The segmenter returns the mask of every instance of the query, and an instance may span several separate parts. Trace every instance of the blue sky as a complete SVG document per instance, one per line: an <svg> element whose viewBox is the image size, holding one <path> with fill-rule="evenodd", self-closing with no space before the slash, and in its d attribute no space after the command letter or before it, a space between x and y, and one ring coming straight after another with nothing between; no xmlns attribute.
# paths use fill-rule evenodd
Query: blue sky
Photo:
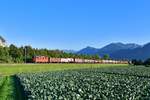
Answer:
<svg viewBox="0 0 150 100"><path fill-rule="evenodd" d="M86 46L101 47L112 42L135 43L142 44L150 42L150 0L0 0L0 34L6 39L9 44L12 43L18 46L25 45L31 45L34 47L40 48L61 49L71 49L78 50Z"/></svg>

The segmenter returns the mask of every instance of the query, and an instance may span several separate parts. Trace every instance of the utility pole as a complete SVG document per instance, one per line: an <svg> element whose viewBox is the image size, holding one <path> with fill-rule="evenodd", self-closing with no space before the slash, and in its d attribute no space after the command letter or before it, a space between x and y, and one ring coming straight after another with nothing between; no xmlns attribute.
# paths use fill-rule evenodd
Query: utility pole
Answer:
<svg viewBox="0 0 150 100"><path fill-rule="evenodd" d="M27 52L26 47L24 48L25 52L24 50L25 54L25 62L26 64Z"/></svg>

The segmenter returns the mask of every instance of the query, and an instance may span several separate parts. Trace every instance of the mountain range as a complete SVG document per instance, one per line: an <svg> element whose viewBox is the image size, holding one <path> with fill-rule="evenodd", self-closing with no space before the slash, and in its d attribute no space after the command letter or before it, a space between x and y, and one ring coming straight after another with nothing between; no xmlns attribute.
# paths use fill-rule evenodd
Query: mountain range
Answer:
<svg viewBox="0 0 150 100"><path fill-rule="evenodd" d="M144 44L146 45L141 45L133 43L123 44L125 43L113 43L109 44L101 48L96 48L88 46L88 47L82 49L75 53L80 54L84 54L93 55L97 54L102 57L103 55L108 54L111 58L116 59L129 59L127 60L135 59L139 59L144 60L148 58L150 58L150 43Z"/></svg>

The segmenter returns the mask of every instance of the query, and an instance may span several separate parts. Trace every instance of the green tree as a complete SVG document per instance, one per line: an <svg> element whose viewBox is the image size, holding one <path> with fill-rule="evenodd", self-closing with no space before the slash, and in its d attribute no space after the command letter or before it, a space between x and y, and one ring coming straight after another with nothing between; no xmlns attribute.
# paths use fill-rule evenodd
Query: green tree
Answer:
<svg viewBox="0 0 150 100"><path fill-rule="evenodd" d="M95 55L93 55L93 59L100 59L99 55L97 54Z"/></svg>
<svg viewBox="0 0 150 100"><path fill-rule="evenodd" d="M144 64L146 67L150 67L150 58L148 59L144 62Z"/></svg>
<svg viewBox="0 0 150 100"><path fill-rule="evenodd" d="M9 48L9 55L12 57L13 61L13 62L18 63L23 62L22 56L23 56L21 52L22 51L18 49L15 45L11 44Z"/></svg>
<svg viewBox="0 0 150 100"><path fill-rule="evenodd" d="M0 62L2 63L6 63L11 62L11 57L9 55L9 48L7 47L1 47L0 45Z"/></svg>
<svg viewBox="0 0 150 100"><path fill-rule="evenodd" d="M109 55L107 54L106 53L103 57L104 60L106 60L110 59Z"/></svg>
<svg viewBox="0 0 150 100"><path fill-rule="evenodd" d="M139 60L133 59L132 62L133 65L143 65L143 61L141 60Z"/></svg>

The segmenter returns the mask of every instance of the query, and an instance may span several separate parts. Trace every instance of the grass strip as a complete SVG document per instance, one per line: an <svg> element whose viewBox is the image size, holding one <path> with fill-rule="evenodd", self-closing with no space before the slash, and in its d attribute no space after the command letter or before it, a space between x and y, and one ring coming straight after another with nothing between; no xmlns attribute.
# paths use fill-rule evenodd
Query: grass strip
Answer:
<svg viewBox="0 0 150 100"><path fill-rule="evenodd" d="M13 86L14 84L14 82L12 78L7 76L6 75L3 79L3 82L0 87L0 99L3 100L15 100L15 92L14 94L15 87Z"/></svg>
<svg viewBox="0 0 150 100"><path fill-rule="evenodd" d="M23 90L22 86L21 86L20 82L16 76L5 76L1 78L0 91L0 100L26 100Z"/></svg>
<svg viewBox="0 0 150 100"><path fill-rule="evenodd" d="M40 72L55 71L64 70L77 69L92 68L110 67L126 67L129 65L125 64L0 64L0 75L7 76L14 75L20 73L27 73Z"/></svg>

